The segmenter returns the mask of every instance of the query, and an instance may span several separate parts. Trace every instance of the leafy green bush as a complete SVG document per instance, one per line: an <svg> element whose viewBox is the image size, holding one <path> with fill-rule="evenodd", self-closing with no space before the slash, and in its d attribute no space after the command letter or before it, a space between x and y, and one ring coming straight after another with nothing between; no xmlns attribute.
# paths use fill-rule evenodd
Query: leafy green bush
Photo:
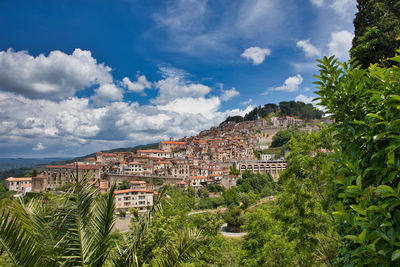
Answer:
<svg viewBox="0 0 400 267"><path fill-rule="evenodd" d="M383 266L400 265L400 185L399 181L400 169L400 71L399 67L382 68L372 64L368 69L363 69L355 62L341 63L332 57L326 57L320 61L320 71L317 84L320 91L316 92L322 104L335 122L331 126L337 143L336 147L335 164L331 174L335 179L337 186L337 205L334 213L339 231L345 242L339 260L340 265L346 264ZM400 56L396 56L393 60L400 63Z"/></svg>

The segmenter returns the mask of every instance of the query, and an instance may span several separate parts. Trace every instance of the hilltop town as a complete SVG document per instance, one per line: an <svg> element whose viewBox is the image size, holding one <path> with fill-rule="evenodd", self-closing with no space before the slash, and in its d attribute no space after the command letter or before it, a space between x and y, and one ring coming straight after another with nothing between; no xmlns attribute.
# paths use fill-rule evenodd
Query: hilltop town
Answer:
<svg viewBox="0 0 400 267"><path fill-rule="evenodd" d="M10 177L6 179L6 188L23 196L27 192L40 192L48 190L55 190L69 183L74 183L75 179L88 178L90 183L102 192L106 192L111 184L129 183L129 188L115 191L117 209L128 209L133 207L143 212L152 206L154 193L163 183L183 188L190 187L197 189L210 184L218 184L228 189L236 185L237 175L231 171L236 169L239 174L246 170L261 173L268 173L275 178L288 166L281 153L262 153L258 160L254 152L268 148L273 136L281 129L286 129L290 127L302 127L306 131L317 130L316 124L321 120L316 120L306 126L303 120L288 116L241 122L226 121L218 126L205 130L194 136L177 140L171 139L158 142L158 149L142 149L135 152L117 152L111 153L97 152L95 156L86 158L82 161L61 165L47 165L45 171L34 177L24 177L20 178ZM131 195L139 196L130 198Z"/></svg>

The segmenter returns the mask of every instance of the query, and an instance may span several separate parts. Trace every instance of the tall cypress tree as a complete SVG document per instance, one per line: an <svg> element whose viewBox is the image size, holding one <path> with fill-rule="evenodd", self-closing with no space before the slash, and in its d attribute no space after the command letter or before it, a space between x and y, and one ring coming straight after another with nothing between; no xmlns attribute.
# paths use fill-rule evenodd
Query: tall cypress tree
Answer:
<svg viewBox="0 0 400 267"><path fill-rule="evenodd" d="M351 56L359 60L363 67L367 68L370 63L381 63L384 65L390 65L394 62L389 63L381 60L394 56L396 51L400 46L400 0L358 0L358 12L354 20L355 36L352 43Z"/></svg>

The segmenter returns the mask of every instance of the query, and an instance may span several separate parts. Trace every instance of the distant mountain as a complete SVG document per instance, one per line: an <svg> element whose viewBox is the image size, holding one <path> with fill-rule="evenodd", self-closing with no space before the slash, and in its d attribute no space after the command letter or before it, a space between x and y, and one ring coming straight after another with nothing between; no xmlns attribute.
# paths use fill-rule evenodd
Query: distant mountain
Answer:
<svg viewBox="0 0 400 267"><path fill-rule="evenodd" d="M50 162L55 161L59 161L66 160L66 158L0 158L0 170L4 170L13 168L17 168L30 167Z"/></svg>
<svg viewBox="0 0 400 267"><path fill-rule="evenodd" d="M16 177L21 177L28 173L31 173L33 169L37 169L39 172L44 170L46 165L61 165L78 161L82 161L86 158L91 157L95 157L96 153L91 153L91 154L83 156L70 159L60 158L0 158L0 180L4 179L11 176ZM134 152L140 149L153 149L158 147L158 143L152 143L154 144L141 145L133 147L123 148L119 148L108 150L100 151L105 153L122 152Z"/></svg>

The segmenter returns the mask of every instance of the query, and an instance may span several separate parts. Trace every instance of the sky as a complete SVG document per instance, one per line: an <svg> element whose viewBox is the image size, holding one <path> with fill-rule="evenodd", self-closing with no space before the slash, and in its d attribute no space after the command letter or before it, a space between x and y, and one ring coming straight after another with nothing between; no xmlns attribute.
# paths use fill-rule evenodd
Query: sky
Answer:
<svg viewBox="0 0 400 267"><path fill-rule="evenodd" d="M53 0L45 1L1 0L0 5L0 157L74 157L102 150L152 143L172 137L177 138L194 135L203 130L219 124L228 116L243 115L259 105L295 100L310 103L315 96L314 75L318 74L316 59L332 55L343 61L348 60L353 34L353 21L356 10L356 0L177 0L171 1L141 0L91 1Z"/></svg>

